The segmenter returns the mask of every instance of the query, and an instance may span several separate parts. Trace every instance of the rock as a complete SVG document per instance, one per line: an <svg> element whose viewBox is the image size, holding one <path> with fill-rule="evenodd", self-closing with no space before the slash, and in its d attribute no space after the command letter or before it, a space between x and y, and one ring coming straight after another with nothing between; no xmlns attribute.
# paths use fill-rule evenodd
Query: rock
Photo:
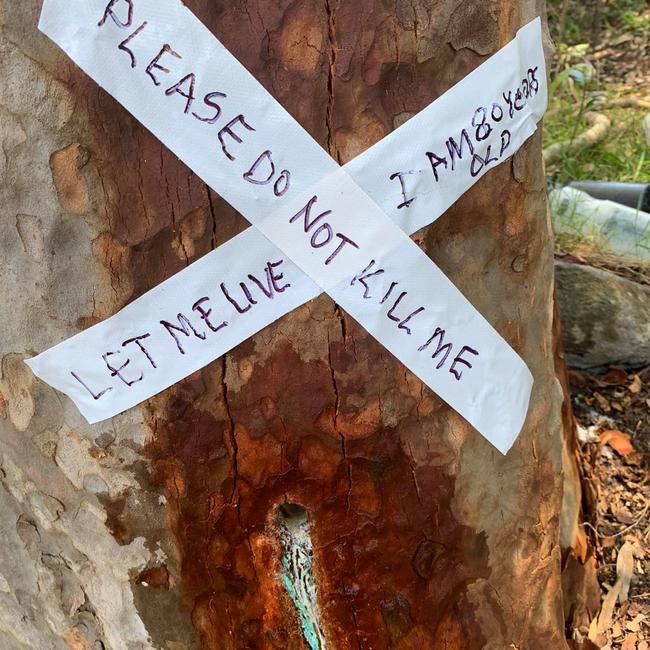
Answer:
<svg viewBox="0 0 650 650"><path fill-rule="evenodd" d="M578 368L590 368L614 364L631 365L642 365L650 362L650 288L605 271L588 266L555 261L557 299L562 327L563 343L569 365Z"/></svg>

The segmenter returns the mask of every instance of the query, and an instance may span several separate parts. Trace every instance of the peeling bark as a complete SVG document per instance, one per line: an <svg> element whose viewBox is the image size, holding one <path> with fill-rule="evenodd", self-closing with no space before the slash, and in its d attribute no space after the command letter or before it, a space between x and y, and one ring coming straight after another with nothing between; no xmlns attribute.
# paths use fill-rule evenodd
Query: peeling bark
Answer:
<svg viewBox="0 0 650 650"><path fill-rule="evenodd" d="M419 232L414 239L528 362L536 378L528 424L505 459L325 295L296 310L215 362L137 408L104 423L89 427L68 400L24 371L20 360L107 316L243 229L247 223L36 31L39 1L1 2L0 139L4 177L0 189L3 304L12 305L2 341L0 391L0 518L6 537L0 559L0 648L307 649L315 643L331 648L545 649L565 647L559 526L562 485L561 396L553 369L552 304L552 249L539 132L509 161L492 170L434 225ZM541 1L375 0L185 1L188 6L333 156L343 164L420 110L513 37L518 27L543 10Z"/></svg>

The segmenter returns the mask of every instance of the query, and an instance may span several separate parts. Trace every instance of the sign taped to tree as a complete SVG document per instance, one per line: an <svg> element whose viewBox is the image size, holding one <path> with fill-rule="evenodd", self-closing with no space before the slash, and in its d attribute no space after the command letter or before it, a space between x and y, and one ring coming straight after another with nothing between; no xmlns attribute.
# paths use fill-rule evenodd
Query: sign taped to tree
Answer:
<svg viewBox="0 0 650 650"><path fill-rule="evenodd" d="M89 422L97 422L126 410L191 374L323 290L501 451L506 453L524 424L533 381L526 364L407 235L436 219L484 173L513 154L534 131L546 107L546 79L539 18L522 28L515 39L424 110L344 167L340 167L178 0L45 0L39 28L207 183L254 225L122 309L118 314L27 361L37 376L71 397Z"/></svg>

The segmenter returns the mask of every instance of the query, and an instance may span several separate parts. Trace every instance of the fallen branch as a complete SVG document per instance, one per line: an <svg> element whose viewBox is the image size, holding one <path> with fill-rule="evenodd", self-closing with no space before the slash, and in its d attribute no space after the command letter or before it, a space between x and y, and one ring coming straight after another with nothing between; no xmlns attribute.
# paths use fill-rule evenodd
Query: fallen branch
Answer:
<svg viewBox="0 0 650 650"><path fill-rule="evenodd" d="M622 96L614 99L607 103L607 107L630 108L635 108L650 109L650 100L648 99L640 98L636 96Z"/></svg>
<svg viewBox="0 0 650 650"><path fill-rule="evenodd" d="M543 150L543 158L546 165L552 164L558 161L568 152L576 152L594 145L603 140L608 131L611 126L611 122L604 114L593 112L587 112L585 115L589 128L575 138L553 144Z"/></svg>

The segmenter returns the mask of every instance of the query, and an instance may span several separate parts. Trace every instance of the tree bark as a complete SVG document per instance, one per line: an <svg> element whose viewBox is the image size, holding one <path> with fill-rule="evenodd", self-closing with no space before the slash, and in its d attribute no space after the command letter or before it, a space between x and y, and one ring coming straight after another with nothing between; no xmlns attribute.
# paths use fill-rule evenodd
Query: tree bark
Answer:
<svg viewBox="0 0 650 650"><path fill-rule="evenodd" d="M529 364L536 380L527 425L505 458L324 295L293 312L220 359L137 408L100 425L88 426L67 399L33 378L21 360L106 317L241 230L247 223L36 30L40 1L1 2L3 71L0 80L2 302L5 308L0 381L1 524L4 540L0 560L0 648L165 649L305 648L564 649L559 526L562 484L561 393L554 374L552 328L552 249L539 130L512 159L489 172L437 222L416 235L416 241ZM343 164L435 99L512 38L518 27L544 11L542 0L395 0L184 1L295 118Z"/></svg>

